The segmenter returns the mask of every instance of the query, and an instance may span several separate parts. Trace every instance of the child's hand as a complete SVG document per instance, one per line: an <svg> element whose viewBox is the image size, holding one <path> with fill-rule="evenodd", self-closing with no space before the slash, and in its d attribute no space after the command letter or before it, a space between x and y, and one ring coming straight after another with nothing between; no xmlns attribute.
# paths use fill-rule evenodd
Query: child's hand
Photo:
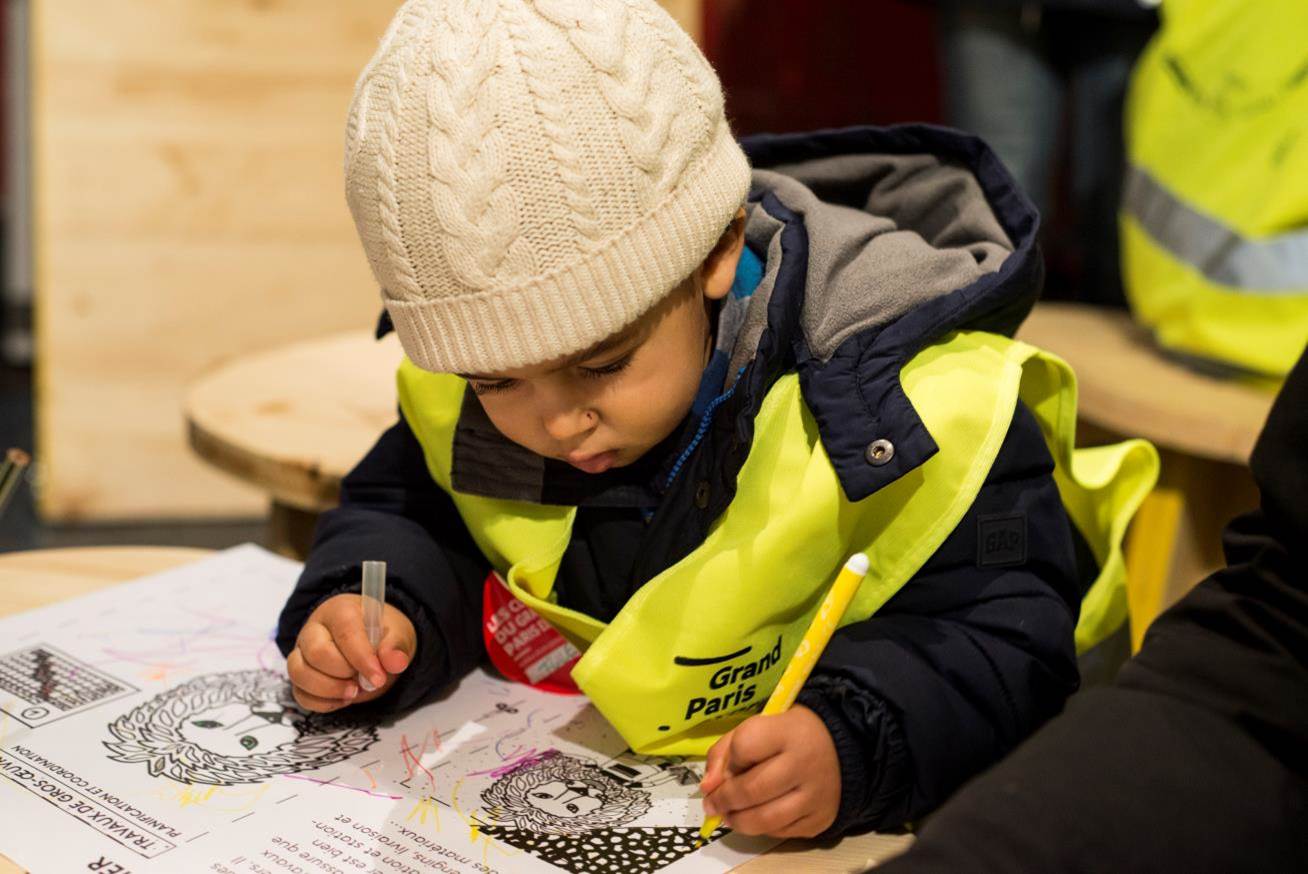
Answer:
<svg viewBox="0 0 1308 874"><path fill-rule="evenodd" d="M366 702L380 696L393 684L396 675L406 669L416 648L416 634L412 623L399 609L389 603L385 604L382 618L383 636L375 652L369 644L363 620L362 597L356 594L341 594L326 600L313 611L298 635L295 648L287 658L287 668L296 701L307 711L328 712L350 704Z"/></svg>
<svg viewBox="0 0 1308 874"><path fill-rule="evenodd" d="M839 808L841 778L838 756L832 739L822 719L803 705L797 705L781 715L751 717L719 740L708 752L705 778L701 782L706 816L722 815L726 826L746 834L764 834L779 837L810 837L825 831L834 821Z"/></svg>

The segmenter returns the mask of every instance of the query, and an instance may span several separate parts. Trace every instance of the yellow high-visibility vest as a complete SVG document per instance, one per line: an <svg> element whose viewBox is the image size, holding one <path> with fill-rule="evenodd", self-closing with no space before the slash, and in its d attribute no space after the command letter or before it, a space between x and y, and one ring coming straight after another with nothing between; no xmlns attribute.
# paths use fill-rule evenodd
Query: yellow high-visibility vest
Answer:
<svg viewBox="0 0 1308 874"><path fill-rule="evenodd" d="M1126 112L1127 174L1120 217L1123 280L1133 311L1165 347L1278 378L1285 376L1308 342L1308 53L1308 3L1303 0L1164 0L1162 26L1141 57L1131 83Z"/></svg>
<svg viewBox="0 0 1308 874"><path fill-rule="evenodd" d="M1026 344L984 332L958 332L918 353L901 371L901 385L940 449L924 464L857 503L846 499L793 373L782 377L771 388L757 413L753 443L738 476L736 496L697 549L643 585L609 624L559 605L553 588L577 508L472 496L451 487L452 446L467 383L453 375L424 372L406 360L398 373L400 409L422 446L432 478L450 494L477 545L514 594L548 620L584 652L571 675L637 753L702 756L719 736L762 707L825 593L850 553L863 550L870 558L870 571L843 622L867 619L911 578L951 533L973 503L1008 432L1019 396L1035 412L1056 463L1055 479L1070 516L1095 554L1102 571L1084 598L1076 635L1083 650L1120 626L1126 610L1121 542L1128 522L1156 479L1158 463L1153 447L1141 440L1075 451L1075 379L1065 363Z"/></svg>

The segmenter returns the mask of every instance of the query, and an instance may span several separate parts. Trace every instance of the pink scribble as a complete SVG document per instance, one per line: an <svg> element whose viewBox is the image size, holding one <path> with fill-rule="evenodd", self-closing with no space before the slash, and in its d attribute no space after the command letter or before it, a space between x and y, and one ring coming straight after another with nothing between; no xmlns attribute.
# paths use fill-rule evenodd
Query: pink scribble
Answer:
<svg viewBox="0 0 1308 874"><path fill-rule="evenodd" d="M314 783L320 785L335 788L347 789L353 791L361 792L370 796L396 800L403 798L405 796L374 792L367 789L345 785L338 784L330 781L319 780L314 778L298 775L281 775L289 779L300 780Z"/></svg>
<svg viewBox="0 0 1308 874"><path fill-rule="evenodd" d="M408 771L407 779L411 780L417 770L421 770L425 775L433 794L435 790L435 782L433 773L421 763L421 757L426 751L429 735L423 738L421 748L415 753L407 739L407 735L402 734L401 741L401 754Z"/></svg>
<svg viewBox="0 0 1308 874"><path fill-rule="evenodd" d="M539 753L534 748L525 755L490 770L469 772L467 776L476 776L487 775L497 779L519 769L524 768L560 755L559 750L551 748Z"/></svg>

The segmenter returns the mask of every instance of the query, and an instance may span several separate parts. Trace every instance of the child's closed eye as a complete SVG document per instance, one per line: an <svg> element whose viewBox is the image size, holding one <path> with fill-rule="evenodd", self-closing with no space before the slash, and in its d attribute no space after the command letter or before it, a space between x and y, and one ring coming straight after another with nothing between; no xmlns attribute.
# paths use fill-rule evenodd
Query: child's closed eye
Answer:
<svg viewBox="0 0 1308 874"><path fill-rule="evenodd" d="M486 381L478 381L474 380L469 382L475 394L479 396L492 393L506 390L512 388L517 384L517 380L511 379L502 379L504 380Z"/></svg>
<svg viewBox="0 0 1308 874"><path fill-rule="evenodd" d="M588 378L600 378L618 373L626 369L632 363L633 353L630 353L610 363L604 365L593 367L582 367L581 370L582 375Z"/></svg>

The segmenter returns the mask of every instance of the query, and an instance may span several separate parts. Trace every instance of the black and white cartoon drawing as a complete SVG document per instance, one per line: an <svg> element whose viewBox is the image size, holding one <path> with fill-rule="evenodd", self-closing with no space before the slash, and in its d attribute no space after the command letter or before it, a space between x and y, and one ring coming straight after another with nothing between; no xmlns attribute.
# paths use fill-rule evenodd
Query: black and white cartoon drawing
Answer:
<svg viewBox="0 0 1308 874"><path fill-rule="evenodd" d="M145 764L151 776L164 776L179 782L224 785L261 782L274 776L310 770L333 764L365 750L379 739L375 728L336 716L308 716L294 706L285 677L271 671L247 670L199 676L140 705L107 726L118 742L104 742L113 761Z"/></svg>
<svg viewBox="0 0 1308 874"><path fill-rule="evenodd" d="M599 828L611 828L632 822L651 809L649 793L622 783L600 770L594 762L554 752L541 755L506 774L482 792L486 813L498 821L512 823L514 827L544 833L573 834Z"/></svg>
<svg viewBox="0 0 1308 874"><path fill-rule="evenodd" d="M697 767L686 763L681 757L641 757L629 749L599 766L601 771L620 783L632 788L650 788L671 783L681 786L695 786L703 775Z"/></svg>
<svg viewBox="0 0 1308 874"><path fill-rule="evenodd" d="M483 833L570 872L654 872L697 849L698 829L694 827L632 825L651 810L651 788L671 784L684 787L698 782L697 773L678 759L644 759L629 752L602 763L551 751L528 760L481 792L486 822L479 827Z"/></svg>

